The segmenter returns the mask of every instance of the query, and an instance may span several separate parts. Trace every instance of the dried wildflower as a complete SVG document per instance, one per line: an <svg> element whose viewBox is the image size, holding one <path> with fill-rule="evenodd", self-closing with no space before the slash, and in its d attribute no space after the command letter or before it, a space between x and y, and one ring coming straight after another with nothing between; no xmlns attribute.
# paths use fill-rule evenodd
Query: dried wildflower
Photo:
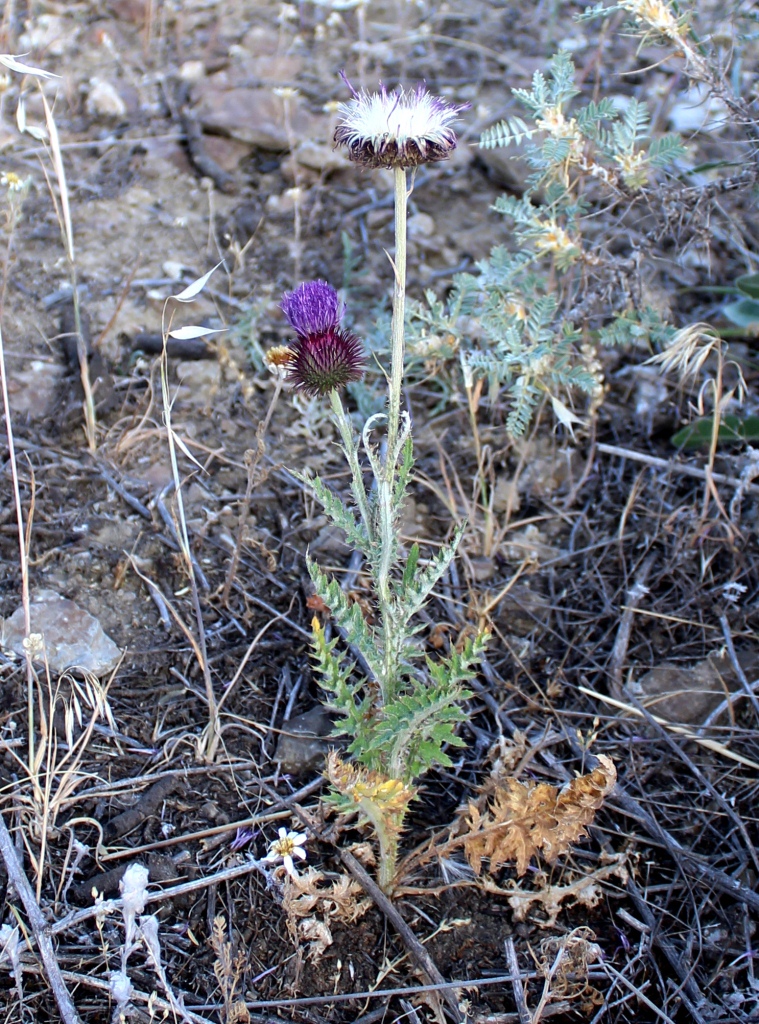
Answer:
<svg viewBox="0 0 759 1024"><path fill-rule="evenodd" d="M575 244L566 230L552 221L550 224L545 226L537 236L535 242L537 249L542 252L551 252L557 254L563 254L575 248Z"/></svg>
<svg viewBox="0 0 759 1024"><path fill-rule="evenodd" d="M293 360L293 351L289 346L281 345L279 346L274 346L266 351L264 358L269 369L273 371L280 369L287 368Z"/></svg>
<svg viewBox="0 0 759 1024"><path fill-rule="evenodd" d="M347 146L350 160L368 167L414 167L424 163L446 159L456 147L456 136L451 126L464 106L454 106L430 94L422 85L413 91L407 91L400 87L389 94L383 85L376 93L356 92L343 76L354 98L338 107L341 118L334 132L334 143Z"/></svg>
<svg viewBox="0 0 759 1024"><path fill-rule="evenodd" d="M363 374L364 353L360 340L350 332L337 328L331 328L325 331L301 338L293 348L293 355L288 367L287 379L295 388L311 396L324 396L362 378Z"/></svg>
<svg viewBox="0 0 759 1024"><path fill-rule="evenodd" d="M343 314L343 306L335 289L323 280L302 283L295 291L283 295L281 307L289 323L298 336L302 338L315 334L320 334L339 327Z"/></svg>
<svg viewBox="0 0 759 1024"><path fill-rule="evenodd" d="M288 830L283 827L278 829L278 838L272 842L264 861L271 863L283 862L286 872L293 878L298 877L293 858L305 860L308 855L303 848L308 838L306 834Z"/></svg>
<svg viewBox="0 0 759 1024"><path fill-rule="evenodd" d="M681 24L680 24L667 3L662 0L622 0L620 6L631 13L642 22L648 25L656 32L672 40L678 40L683 33Z"/></svg>

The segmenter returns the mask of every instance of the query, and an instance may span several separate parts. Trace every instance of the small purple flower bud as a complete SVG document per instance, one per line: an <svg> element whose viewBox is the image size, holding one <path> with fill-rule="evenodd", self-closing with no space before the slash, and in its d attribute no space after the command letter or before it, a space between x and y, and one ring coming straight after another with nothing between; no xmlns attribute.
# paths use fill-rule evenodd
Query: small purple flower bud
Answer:
<svg viewBox="0 0 759 1024"><path fill-rule="evenodd" d="M230 844L230 850L237 851L245 847L248 843L252 841L259 832L251 827L238 827L235 837Z"/></svg>
<svg viewBox="0 0 759 1024"><path fill-rule="evenodd" d="M363 377L364 354L360 340L354 335L333 325L326 330L300 337L292 347L293 356L288 368L286 380L299 390L311 396L323 396Z"/></svg>
<svg viewBox="0 0 759 1024"><path fill-rule="evenodd" d="M335 289L323 280L302 283L295 291L283 295L281 307L293 330L302 338L312 334L320 334L339 327L343 312L343 306Z"/></svg>

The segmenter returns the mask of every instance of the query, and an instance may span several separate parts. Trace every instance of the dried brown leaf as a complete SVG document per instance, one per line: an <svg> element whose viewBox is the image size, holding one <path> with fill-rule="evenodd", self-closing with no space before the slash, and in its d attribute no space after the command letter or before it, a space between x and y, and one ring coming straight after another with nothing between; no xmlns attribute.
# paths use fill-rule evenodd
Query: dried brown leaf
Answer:
<svg viewBox="0 0 759 1024"><path fill-rule="evenodd" d="M550 865L568 851L571 844L581 838L616 781L616 770L610 758L600 755L598 767L592 772L576 778L561 789L547 784L522 783L512 777L501 781L483 814L476 805L471 804L464 843L465 853L473 870L480 875L484 859L488 861L491 873L507 862L515 862L518 876L525 874L532 858L540 853Z"/></svg>
<svg viewBox="0 0 759 1024"><path fill-rule="evenodd" d="M363 891L360 885L348 875L342 874L329 884L325 884L326 876L310 866L307 871L294 877L289 876L285 879L282 905L286 915L288 929L293 940L297 944L304 941L309 943L308 956L315 963L333 941L329 922L352 923L362 916L369 908L371 901L362 895Z"/></svg>

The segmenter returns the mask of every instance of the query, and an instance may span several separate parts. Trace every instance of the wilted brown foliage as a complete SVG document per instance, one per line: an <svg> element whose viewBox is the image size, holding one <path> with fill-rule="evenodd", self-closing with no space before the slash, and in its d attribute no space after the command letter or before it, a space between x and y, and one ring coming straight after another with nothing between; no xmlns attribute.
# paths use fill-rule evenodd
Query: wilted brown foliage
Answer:
<svg viewBox="0 0 759 1024"><path fill-rule="evenodd" d="M507 778L499 782L493 797L483 812L475 804L471 804L464 844L467 859L477 874L481 873L483 860L488 860L491 873L503 864L515 861L519 876L525 873L531 859L539 853L550 865L569 850L570 844L581 838L616 781L616 769L611 759L600 754L598 767L589 774L577 777L561 789L548 784L523 783L514 778Z"/></svg>

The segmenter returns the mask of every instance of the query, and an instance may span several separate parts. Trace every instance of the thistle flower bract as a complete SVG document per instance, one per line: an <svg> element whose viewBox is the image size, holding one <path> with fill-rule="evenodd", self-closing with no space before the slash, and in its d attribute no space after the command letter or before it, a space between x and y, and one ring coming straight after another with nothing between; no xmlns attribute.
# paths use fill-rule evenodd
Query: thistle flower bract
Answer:
<svg viewBox="0 0 759 1024"><path fill-rule="evenodd" d="M451 105L432 95L422 85L409 92L400 87L389 94L383 85L376 93L356 92L344 78L353 93L353 100L339 105L340 120L334 133L335 144L347 146L350 160L368 167L414 167L424 163L446 159L456 147L456 136L451 126L464 107Z"/></svg>
<svg viewBox="0 0 759 1024"><path fill-rule="evenodd" d="M324 331L299 338L297 343L292 346L293 355L288 367L286 380L300 390L311 396L324 396L362 378L364 357L361 342L355 335L338 327L333 327Z"/></svg>
<svg viewBox="0 0 759 1024"><path fill-rule="evenodd" d="M323 280L302 283L295 291L283 295L281 307L293 330L301 337L326 332L339 326L343 313L343 307L336 290Z"/></svg>
<svg viewBox="0 0 759 1024"><path fill-rule="evenodd" d="M318 280L301 284L296 290L283 296L281 306L298 339L289 347L290 355L286 365L287 373L286 380L296 388L312 396L323 396L363 377L363 350L358 337L340 327L344 309L337 293L327 282Z"/></svg>

